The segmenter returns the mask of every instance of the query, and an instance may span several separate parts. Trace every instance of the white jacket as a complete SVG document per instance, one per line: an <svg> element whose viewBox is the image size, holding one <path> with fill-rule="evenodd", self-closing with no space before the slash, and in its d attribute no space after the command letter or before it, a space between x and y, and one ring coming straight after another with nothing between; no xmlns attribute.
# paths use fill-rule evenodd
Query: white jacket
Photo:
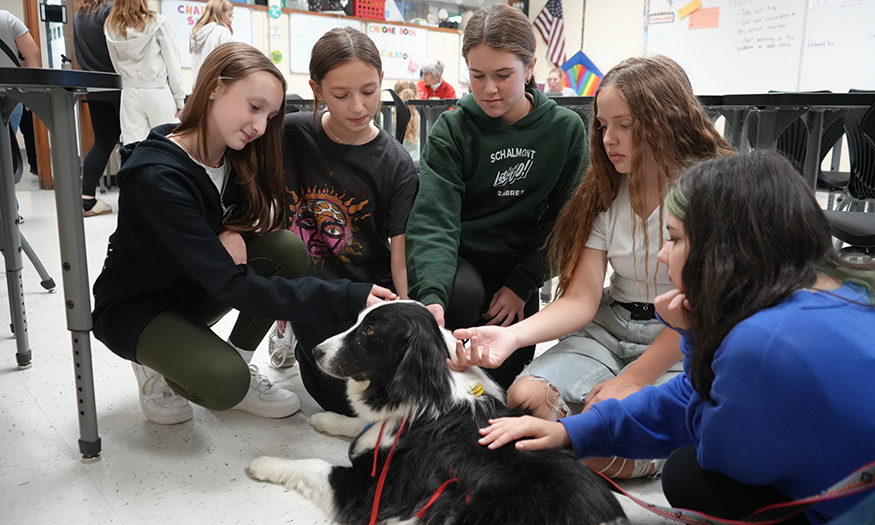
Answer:
<svg viewBox="0 0 875 525"><path fill-rule="evenodd" d="M229 29L214 22L210 22L201 27L192 39L192 62L191 69L193 86L196 82L197 78L200 69L207 56L217 47L221 45L232 41L232 35Z"/></svg>
<svg viewBox="0 0 875 525"><path fill-rule="evenodd" d="M155 18L148 23L142 32L128 27L125 36L114 33L106 26L104 30L111 60L115 70L122 78L123 87L148 88L159 88L168 84L175 100L177 108L183 108L185 93L182 85L179 55L173 40L173 34L166 17L160 14L155 14Z"/></svg>

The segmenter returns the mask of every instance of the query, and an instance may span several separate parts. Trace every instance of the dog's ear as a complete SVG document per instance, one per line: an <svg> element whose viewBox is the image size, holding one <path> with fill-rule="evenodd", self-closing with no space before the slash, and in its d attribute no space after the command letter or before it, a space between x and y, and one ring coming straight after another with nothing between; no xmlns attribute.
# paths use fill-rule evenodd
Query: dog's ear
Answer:
<svg viewBox="0 0 875 525"><path fill-rule="evenodd" d="M415 316L406 323L406 331L404 354L399 363L392 378L387 386L387 392L392 400L410 400L422 405L450 399L450 373L446 360L447 356L446 343L440 330L429 312L427 318L419 319Z"/></svg>

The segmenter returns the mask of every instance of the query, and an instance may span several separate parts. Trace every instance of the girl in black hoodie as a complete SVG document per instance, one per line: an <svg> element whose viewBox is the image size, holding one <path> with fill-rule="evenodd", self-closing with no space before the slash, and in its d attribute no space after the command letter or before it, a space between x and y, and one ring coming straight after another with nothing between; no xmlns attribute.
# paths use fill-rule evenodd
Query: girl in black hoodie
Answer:
<svg viewBox="0 0 875 525"><path fill-rule="evenodd" d="M351 319L364 307L396 296L389 290L375 285L306 278L307 250L297 236L282 227L281 133L286 83L282 75L263 53L245 44L227 43L210 55L201 69L201 78L187 104L179 125L157 126L144 141L128 145L122 155L127 158L118 176L120 189L118 226L109 243L108 254L95 286L94 334L114 352L133 362L140 389L141 406L149 419L160 424L180 423L193 417L189 401L213 410L239 409L264 417L287 417L301 407L296 395L272 384L247 362L275 318L318 324ZM226 343L210 327L233 308L241 313Z"/></svg>

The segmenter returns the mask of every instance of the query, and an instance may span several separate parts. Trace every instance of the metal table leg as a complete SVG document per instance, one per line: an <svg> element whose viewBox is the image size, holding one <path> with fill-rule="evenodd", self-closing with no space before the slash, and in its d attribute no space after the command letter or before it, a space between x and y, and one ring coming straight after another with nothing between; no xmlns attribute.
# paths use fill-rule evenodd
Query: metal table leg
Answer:
<svg viewBox="0 0 875 525"><path fill-rule="evenodd" d="M24 295L22 279L22 268L23 262L16 201L14 188L12 158L4 153L12 151L12 143L7 129L8 121L4 104L0 130L0 152L4 152L0 173L10 174L0 178L0 234L5 262L7 284L12 330L16 338L16 358L19 368L28 368L31 364L32 355L29 347L24 302Z"/></svg>

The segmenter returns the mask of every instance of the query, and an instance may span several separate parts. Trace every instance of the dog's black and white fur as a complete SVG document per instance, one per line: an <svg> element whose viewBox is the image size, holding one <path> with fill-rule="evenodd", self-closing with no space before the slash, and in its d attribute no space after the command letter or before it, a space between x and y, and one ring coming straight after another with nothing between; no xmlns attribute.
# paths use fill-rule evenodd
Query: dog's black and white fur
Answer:
<svg viewBox="0 0 875 525"><path fill-rule="evenodd" d="M450 370L445 359L454 356L455 340L450 333L439 328L428 310L418 302L392 301L364 310L353 328L322 343L314 351L320 367L332 376L348 379L348 396L359 417L375 423L364 430L350 447L351 467L333 466L319 459L292 460L264 457L252 461L248 471L256 479L277 483L298 491L342 524L368 524L380 474L403 420L407 421L393 455L379 504L379 523L418 522L416 516L443 483L455 478L418 521L427 524L597 524L624 515L620 505L602 482L568 450L518 451L510 444L494 451L478 444L478 429L487 426L490 418L522 414L506 406L502 390L479 369L473 366L460 373ZM343 433L344 416L328 415L321 423ZM374 452L382 423L386 422L378 450ZM375 452L377 456L376 476L372 477Z"/></svg>

